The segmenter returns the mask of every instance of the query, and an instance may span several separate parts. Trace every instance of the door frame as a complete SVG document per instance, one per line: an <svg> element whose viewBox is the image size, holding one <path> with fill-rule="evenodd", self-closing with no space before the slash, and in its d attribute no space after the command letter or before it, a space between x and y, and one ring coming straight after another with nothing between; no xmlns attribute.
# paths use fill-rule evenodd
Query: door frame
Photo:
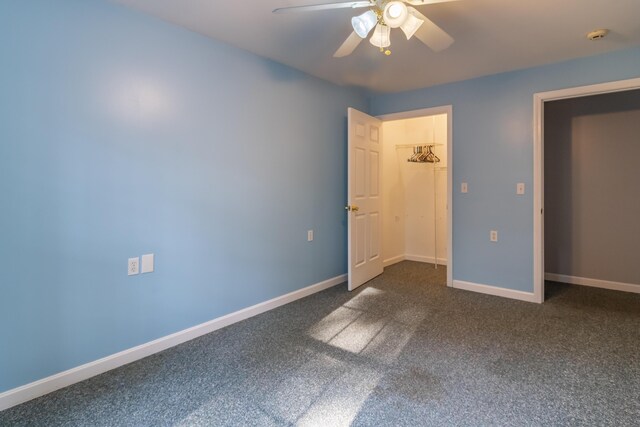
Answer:
<svg viewBox="0 0 640 427"><path fill-rule="evenodd" d="M453 109L452 105L439 106L381 115L376 117L384 122L387 121L408 119L445 114L447 115L447 205L448 209L447 216L447 287L453 287Z"/></svg>
<svg viewBox="0 0 640 427"><path fill-rule="evenodd" d="M533 120L534 130L534 175L533 180L534 202L533 214L534 220L533 235L534 301L544 303L545 272L544 267L544 145L544 102L617 92L640 89L640 78L629 79L555 90L545 92L535 93L533 98L534 116Z"/></svg>

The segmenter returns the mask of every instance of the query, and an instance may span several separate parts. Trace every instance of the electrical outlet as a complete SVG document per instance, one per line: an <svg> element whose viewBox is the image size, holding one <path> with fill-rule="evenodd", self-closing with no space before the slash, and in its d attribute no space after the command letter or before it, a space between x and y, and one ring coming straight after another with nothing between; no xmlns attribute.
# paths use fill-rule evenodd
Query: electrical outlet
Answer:
<svg viewBox="0 0 640 427"><path fill-rule="evenodd" d="M518 183L517 186L517 195L524 195L525 193L525 184L523 183Z"/></svg>
<svg viewBox="0 0 640 427"><path fill-rule="evenodd" d="M468 183L466 182L462 182L461 185L461 193L468 193Z"/></svg>
<svg viewBox="0 0 640 427"><path fill-rule="evenodd" d="M154 254L147 254L142 256L141 261L141 273L150 273L154 271Z"/></svg>
<svg viewBox="0 0 640 427"><path fill-rule="evenodd" d="M128 276L140 274L139 273L139 257L134 257L136 258L129 258L128 261Z"/></svg>
<svg viewBox="0 0 640 427"><path fill-rule="evenodd" d="M495 230L491 230L490 233L490 241L493 242L497 242L498 240L498 232Z"/></svg>
<svg viewBox="0 0 640 427"><path fill-rule="evenodd" d="M310 242L314 240L314 231L312 230L308 230L307 235L308 242Z"/></svg>

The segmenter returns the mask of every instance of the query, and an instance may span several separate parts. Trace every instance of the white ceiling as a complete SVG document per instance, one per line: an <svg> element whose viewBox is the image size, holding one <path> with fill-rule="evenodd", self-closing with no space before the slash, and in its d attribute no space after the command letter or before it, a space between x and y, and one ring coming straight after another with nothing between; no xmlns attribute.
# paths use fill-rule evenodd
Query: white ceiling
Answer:
<svg viewBox="0 0 640 427"><path fill-rule="evenodd" d="M355 85L379 92L394 92L419 88L611 51L640 45L640 0L466 0L418 7L420 11L455 38L455 43L448 49L439 53L434 52L414 38L407 42L399 28L392 31L392 55L387 57L367 42L362 42L352 55L344 58L332 58L333 53L351 32L350 18L365 10L342 9L302 13L273 14L272 9L279 7L332 2L336 0L111 0L295 68L340 85ZM586 39L586 33L596 28L608 28L612 31L606 39L595 42Z"/></svg>

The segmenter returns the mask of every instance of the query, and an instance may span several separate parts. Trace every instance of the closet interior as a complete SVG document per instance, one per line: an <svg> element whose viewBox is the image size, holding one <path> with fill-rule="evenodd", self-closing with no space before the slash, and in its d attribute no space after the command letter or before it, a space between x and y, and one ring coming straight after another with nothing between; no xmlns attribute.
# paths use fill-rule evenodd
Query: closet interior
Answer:
<svg viewBox="0 0 640 427"><path fill-rule="evenodd" d="M383 122L384 141L382 154L383 174L383 257L385 266L404 260L408 260L432 263L434 268L447 264L447 123L447 114L437 115Z"/></svg>

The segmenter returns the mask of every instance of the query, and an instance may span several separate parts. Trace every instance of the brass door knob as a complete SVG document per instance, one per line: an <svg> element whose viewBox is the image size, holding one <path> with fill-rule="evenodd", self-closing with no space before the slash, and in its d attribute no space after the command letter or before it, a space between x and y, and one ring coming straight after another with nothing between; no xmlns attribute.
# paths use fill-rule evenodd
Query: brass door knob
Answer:
<svg viewBox="0 0 640 427"><path fill-rule="evenodd" d="M347 211L351 211L355 212L359 211L359 207L355 205L348 205L344 207Z"/></svg>

